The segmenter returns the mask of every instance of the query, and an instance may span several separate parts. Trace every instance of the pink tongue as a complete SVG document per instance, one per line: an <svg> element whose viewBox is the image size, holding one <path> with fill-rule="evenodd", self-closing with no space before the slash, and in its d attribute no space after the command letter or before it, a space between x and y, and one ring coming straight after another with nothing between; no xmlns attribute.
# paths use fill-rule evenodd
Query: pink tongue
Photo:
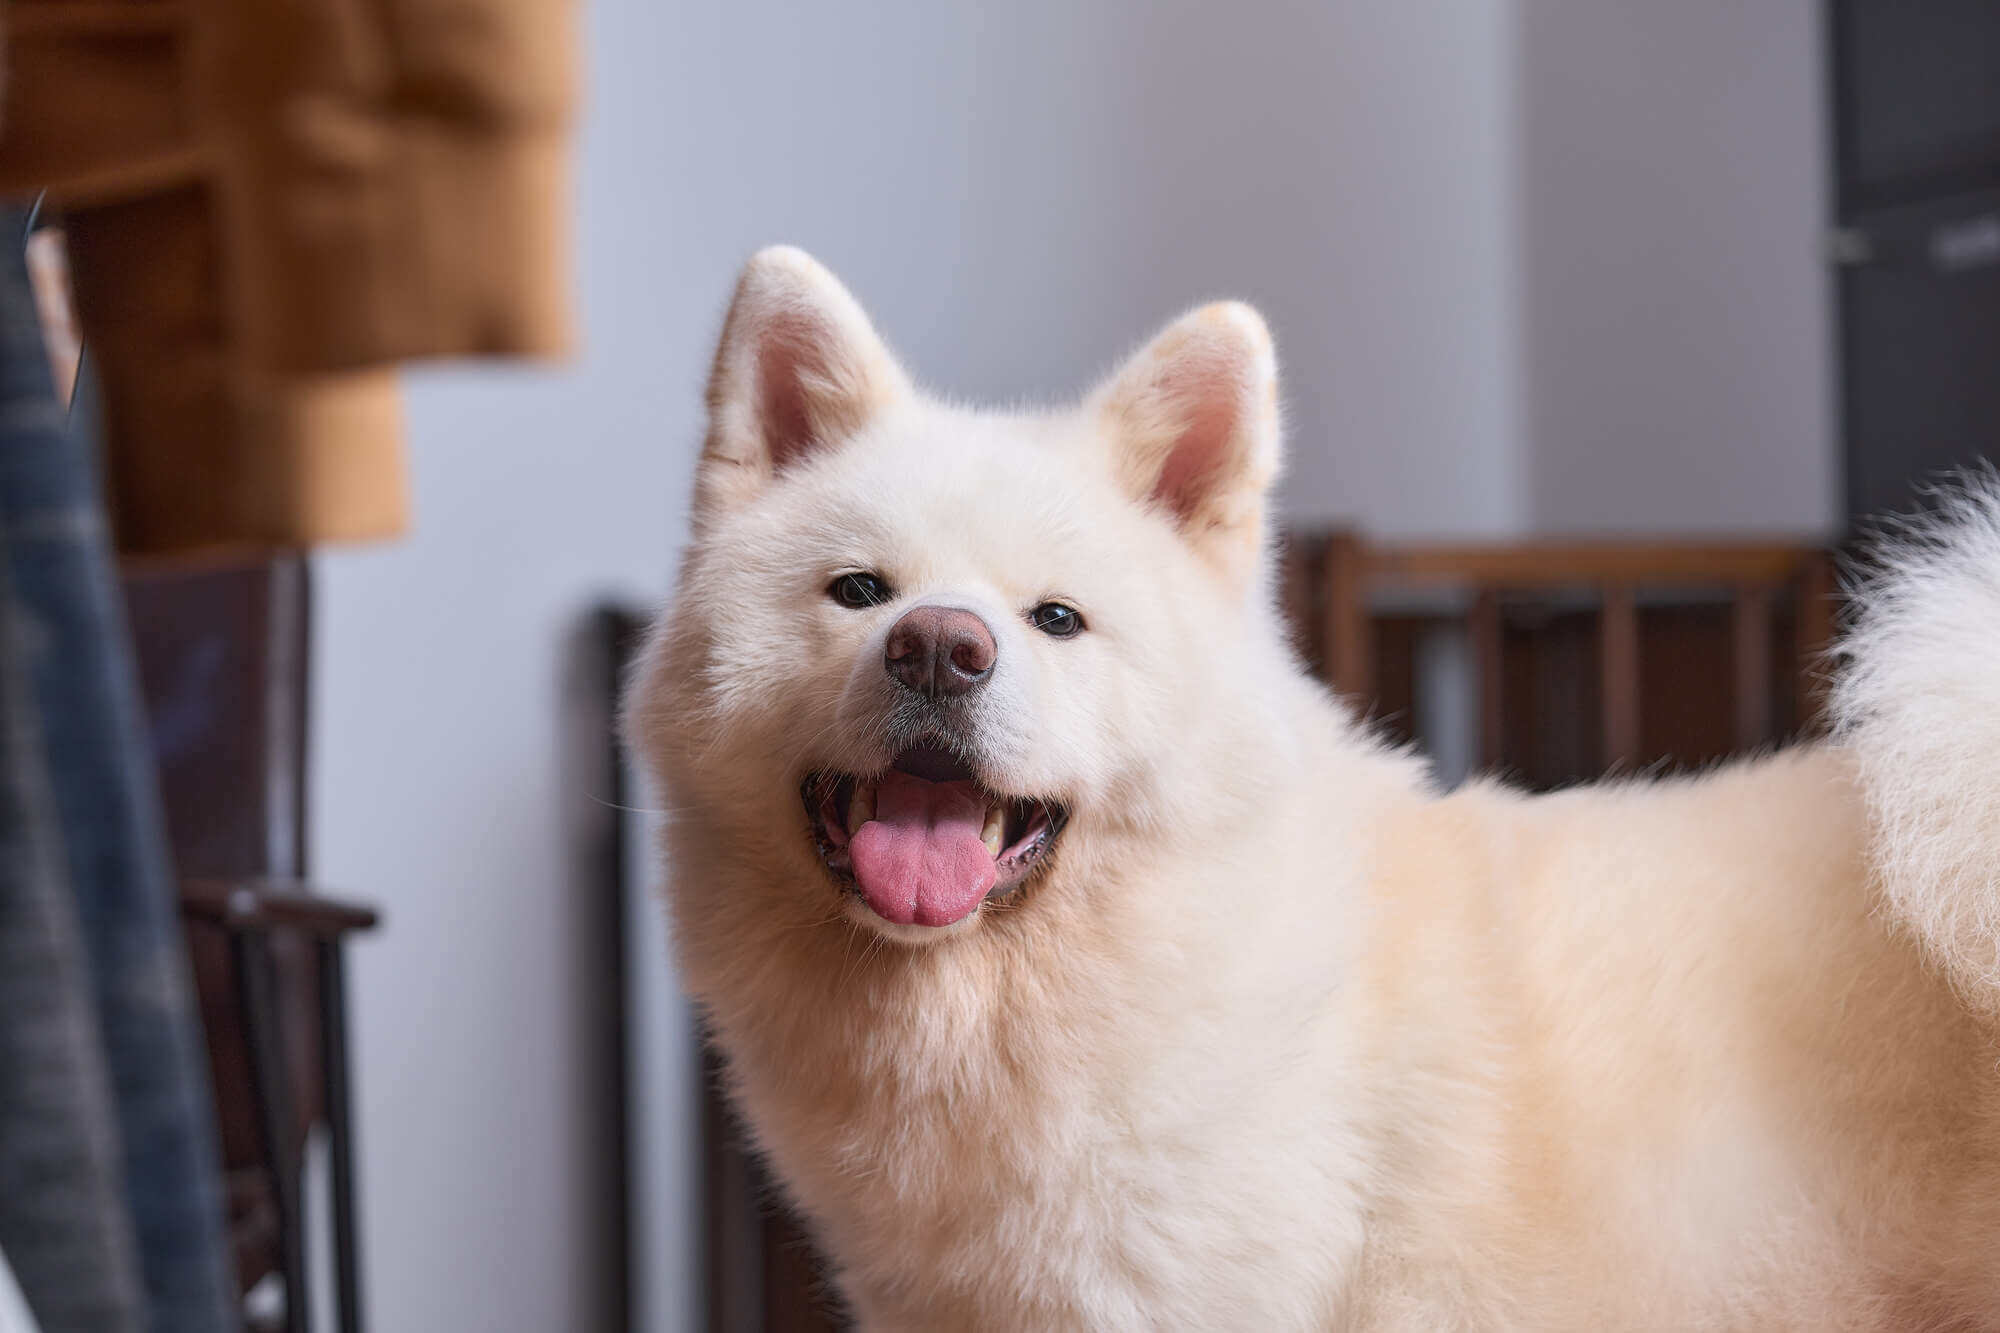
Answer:
<svg viewBox="0 0 2000 1333"><path fill-rule="evenodd" d="M997 881L997 867L980 838L988 805L972 782L933 783L894 770L882 778L877 789L875 817L853 832L849 849L856 881L871 909L893 923L942 926L965 918Z"/></svg>

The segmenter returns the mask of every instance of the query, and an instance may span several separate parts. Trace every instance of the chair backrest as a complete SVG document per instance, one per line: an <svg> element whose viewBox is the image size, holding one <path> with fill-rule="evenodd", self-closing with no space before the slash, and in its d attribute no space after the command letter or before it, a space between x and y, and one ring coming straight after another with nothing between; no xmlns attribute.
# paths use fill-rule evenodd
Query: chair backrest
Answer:
<svg viewBox="0 0 2000 1333"><path fill-rule="evenodd" d="M308 577L303 559L207 566L127 565L124 589L142 691L150 717L164 811L177 873L183 881L298 878L306 868L305 811ZM208 1047L238 1275L245 1289L283 1265L283 1194L273 1164L282 1157L292 1170L322 1101L321 1062L314 1019L318 983L314 954L305 940L283 933L272 944L280 959L274 997L283 1010L293 1081L285 1099L298 1119L281 1150L270 1143L254 1070L257 1058L239 960L217 912L190 920L187 941Z"/></svg>
<svg viewBox="0 0 2000 1333"><path fill-rule="evenodd" d="M1481 765L1511 767L1545 783L1586 776L1591 768L1631 766L1662 758L1695 762L1730 749L1752 749L1815 723L1820 699L1818 662L1831 636L1835 609L1831 558L1817 546L1774 542L1583 541L1433 545L1371 543L1353 532L1291 533L1283 553L1284 601L1307 659L1339 692L1359 698L1378 713L1406 708L1413 694L1409 645L1395 641L1415 624L1457 624L1468 640L1477 696L1477 756ZM1519 717L1539 700L1541 711L1587 708L1595 716L1595 764L1575 745L1565 756L1534 755L1549 720ZM1577 679L1577 654L1562 647L1581 620L1590 622L1592 679ZM1537 671L1571 677L1565 690L1511 688L1510 676Z"/></svg>

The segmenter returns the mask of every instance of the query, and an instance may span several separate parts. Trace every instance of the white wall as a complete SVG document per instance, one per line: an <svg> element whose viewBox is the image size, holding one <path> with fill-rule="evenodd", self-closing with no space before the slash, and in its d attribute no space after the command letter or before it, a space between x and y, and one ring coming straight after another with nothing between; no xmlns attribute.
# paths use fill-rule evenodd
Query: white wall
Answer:
<svg viewBox="0 0 2000 1333"><path fill-rule="evenodd" d="M1587 283L1565 285L1570 244L1523 243L1518 227L1569 226L1521 185L1598 198L1596 146L1547 140L1551 118L1587 109L1617 138L1639 130L1695 183L1733 174L1649 119L1674 100L1640 78L1649 100L1616 110L1617 88L1516 99L1522 75L1546 76L1540 45L1560 64L1613 50L1638 79L1653 57L1626 50L1620 18L1546 0L1122 5L1036 0L1005 7L899 0L835 7L757 0L708 6L603 0L586 7L593 77L580 174L585 355L563 370L455 369L411 377L417 532L392 546L328 553L320 562L313 817L319 876L386 905L387 929L355 952L355 994L368 1269L375 1328L537 1332L602 1326L597 1264L606 1218L587 1176L603 1072L591 1062L582 997L596 968L578 913L558 710L564 634L604 590L650 598L664 589L682 531L701 374L734 267L757 245L782 238L815 250L848 280L922 378L960 393L998 399L1069 395L1181 306L1218 294L1249 296L1271 315L1290 380L1293 515L1359 518L1378 533L1501 533L1606 493L1604 452L1636 439L1614 409L1631 394L1651 423L1727 383L1722 408L1671 440L1747 438L1736 427L1775 415L1789 450L1804 428L1758 398L1755 365L1779 363L1793 308L1752 324L1741 359L1645 332L1632 344L1614 238L1602 240ZM1719 89L1682 123L1704 143L1797 92L1745 98ZM1700 42L1738 34L1717 23L1689 33L1681 67L1701 66ZM1647 486L1699 518L1717 488L1664 491ZM1739 165L1760 172L1793 144L1795 125ZM1646 237L1657 223L1637 204L1620 215ZM1686 2L1615 5L1626 20ZM1528 420L1553 443L1526 450Z"/></svg>
<svg viewBox="0 0 2000 1333"><path fill-rule="evenodd" d="M682 13L671 67L658 72L671 106L649 163L670 179L679 207L643 220L696 294L712 295L748 245L784 237L814 250L849 282L920 376L952 391L998 399L1068 396L1182 307L1222 294L1250 298L1272 319L1289 372L1296 511L1316 517L1365 513L1382 528L1491 529L1511 522L1515 505L1505 393L1504 237L1495 230L1505 184L1504 5L1499 1L1219 5L1183 0L1141 6L1044 0L1004 7L881 0L861 12L761 1Z"/></svg>
<svg viewBox="0 0 2000 1333"><path fill-rule="evenodd" d="M1827 531L1836 522L1838 475L1832 432L1828 292L1820 245L1826 177L1818 0L1518 0L1518 235L1521 247L1523 437L1530 442L1527 521L1539 531Z"/></svg>

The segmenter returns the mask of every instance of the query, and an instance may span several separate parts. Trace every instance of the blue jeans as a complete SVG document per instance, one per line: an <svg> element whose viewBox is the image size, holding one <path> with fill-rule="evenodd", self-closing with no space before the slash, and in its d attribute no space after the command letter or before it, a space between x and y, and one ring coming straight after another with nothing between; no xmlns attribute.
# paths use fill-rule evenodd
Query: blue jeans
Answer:
<svg viewBox="0 0 2000 1333"><path fill-rule="evenodd" d="M39 964L62 997L53 1028L34 1033L37 1015L17 1007L12 970L0 961L0 1046L85 1041L97 1050L72 1049L57 1098L75 1118L66 1136L54 1125L19 1145L0 1131L0 1173L18 1169L24 1176L0 1176L0 1242L45 1333L71 1328L146 1328L161 1333L219 1333L237 1327L227 1255L214 1115L150 751L88 442L69 430L53 397L20 249L18 220L0 215L0 687L0 951L10 947L4 924L16 915L31 924L11 939L30 968ZM37 1261L43 1247L13 1214L45 1211L72 1194L78 1212L57 1227L91 1237L88 1247ZM69 1160L93 1165L56 1183L39 1181L37 1173ZM134 1324L110 1313L128 1304L135 1268L141 1313ZM116 1185L111 1217L78 1220L103 1205L107 1179ZM0 1094L35 1115L36 1094L17 1088ZM86 1307L77 1323L56 1316L72 1302ZM14 1071L0 1068L0 1089Z"/></svg>

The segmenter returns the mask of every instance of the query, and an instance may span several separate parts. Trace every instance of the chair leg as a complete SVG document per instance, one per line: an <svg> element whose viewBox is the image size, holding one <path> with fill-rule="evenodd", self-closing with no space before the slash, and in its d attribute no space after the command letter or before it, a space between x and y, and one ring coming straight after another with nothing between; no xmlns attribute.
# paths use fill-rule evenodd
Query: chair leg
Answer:
<svg viewBox="0 0 2000 1333"><path fill-rule="evenodd" d="M349 1073L343 948L339 939L327 938L318 943L320 1021L325 1105L329 1134L333 1248L340 1333L359 1333L362 1326L360 1298L360 1265L354 1159L355 1152Z"/></svg>
<svg viewBox="0 0 2000 1333"><path fill-rule="evenodd" d="M305 1264L299 1178L294 1168L290 1129L294 1123L274 967L267 936L260 930L243 930L232 934L232 948L249 1049L253 1093L276 1203L285 1294L285 1327L289 1333L310 1333L310 1301Z"/></svg>

